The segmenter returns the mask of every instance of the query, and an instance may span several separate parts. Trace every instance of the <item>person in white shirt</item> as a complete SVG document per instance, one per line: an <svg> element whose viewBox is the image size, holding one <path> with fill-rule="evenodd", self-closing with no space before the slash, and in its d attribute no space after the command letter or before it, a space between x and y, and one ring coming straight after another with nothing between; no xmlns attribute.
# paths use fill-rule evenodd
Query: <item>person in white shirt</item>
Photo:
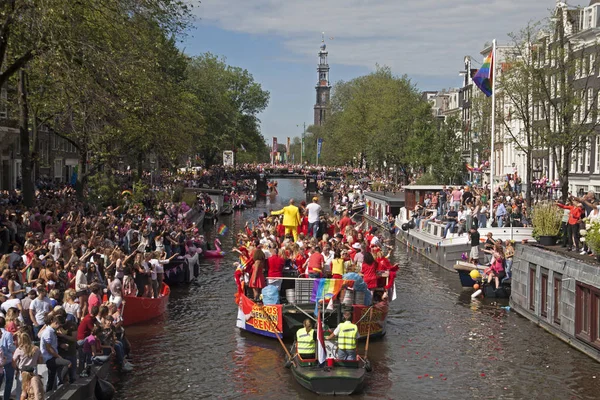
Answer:
<svg viewBox="0 0 600 400"><path fill-rule="evenodd" d="M318 203L318 198L313 196L312 203L306 206L306 213L308 217L308 234L316 239L319 226L319 216L321 211L321 207Z"/></svg>

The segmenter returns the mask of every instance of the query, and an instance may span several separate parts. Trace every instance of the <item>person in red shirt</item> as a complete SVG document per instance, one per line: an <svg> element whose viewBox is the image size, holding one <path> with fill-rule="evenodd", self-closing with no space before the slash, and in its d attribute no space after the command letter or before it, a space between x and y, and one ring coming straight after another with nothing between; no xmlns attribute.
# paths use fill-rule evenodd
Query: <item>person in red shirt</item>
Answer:
<svg viewBox="0 0 600 400"><path fill-rule="evenodd" d="M283 269L285 264L285 260L279 254L279 248L274 248L271 256L267 259L268 271L268 284L276 286L280 289L281 287L281 279L275 279L283 277Z"/></svg>
<svg viewBox="0 0 600 400"><path fill-rule="evenodd" d="M338 222L338 226L342 234L345 234L346 227L349 226L355 225L355 223L352 219L348 217L348 212L347 210L343 212L342 217Z"/></svg>
<svg viewBox="0 0 600 400"><path fill-rule="evenodd" d="M569 251L573 250L579 252L579 223L582 217L585 216L585 212L584 208L582 204L576 201L571 201L570 204L565 205L561 203L557 202L556 205L563 209L567 209L570 211L567 228L568 241L567 250Z"/></svg>
<svg viewBox="0 0 600 400"><path fill-rule="evenodd" d="M320 251L321 251L318 246L311 249L311 253L308 259L305 263L305 265L307 268L308 276L311 278L320 278L323 270L324 264L324 258Z"/></svg>
<svg viewBox="0 0 600 400"><path fill-rule="evenodd" d="M79 324L78 328L77 339L78 341L82 341L91 334L94 327L98 323L96 318L98 314L99 310L99 306L93 306L89 313L83 318Z"/></svg>
<svg viewBox="0 0 600 400"><path fill-rule="evenodd" d="M366 252L364 255L364 259L362 264L361 273L364 281L367 285L368 289L373 293L373 291L377 286L377 272L378 263L370 252Z"/></svg>

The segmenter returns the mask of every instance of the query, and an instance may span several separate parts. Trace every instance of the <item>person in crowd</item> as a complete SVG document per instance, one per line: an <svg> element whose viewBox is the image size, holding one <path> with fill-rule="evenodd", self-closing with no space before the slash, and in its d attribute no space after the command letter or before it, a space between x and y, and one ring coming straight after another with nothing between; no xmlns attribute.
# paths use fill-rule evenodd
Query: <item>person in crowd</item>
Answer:
<svg viewBox="0 0 600 400"><path fill-rule="evenodd" d="M14 381L15 370L13 366L13 356L16 349L14 338L12 333L8 332L5 328L6 322L4 317L0 317L0 331L1 335L0 342L0 361L2 361L2 365L3 373L0 379L4 379L4 399L10 399Z"/></svg>
<svg viewBox="0 0 600 400"><path fill-rule="evenodd" d="M44 389L41 379L37 382L32 382L33 376L40 376L36 374L38 364L42 364L44 361L40 348L33 345L31 338L27 333L23 332L18 334L19 347L13 352L13 368L21 373L22 390L21 399L38 399L40 394L43 396Z"/></svg>
<svg viewBox="0 0 600 400"><path fill-rule="evenodd" d="M269 285L275 285L279 290L281 287L281 279L277 279L283 277L283 271L285 264L285 260L279 255L280 251L277 247L272 250L272 255L267 259L268 269L268 281L267 279Z"/></svg>
<svg viewBox="0 0 600 400"><path fill-rule="evenodd" d="M338 337L338 342L337 359L342 360L356 360L356 345L358 334L358 327L352 321L352 315L349 311L345 311L343 315L344 319L344 322L340 323L332 333L326 337L329 341L335 337Z"/></svg>
<svg viewBox="0 0 600 400"><path fill-rule="evenodd" d="M446 215L447 224L446 225L444 229L443 238L447 237L448 232L453 232L458 223L458 213L455 208L454 206L450 206L450 209Z"/></svg>
<svg viewBox="0 0 600 400"><path fill-rule="evenodd" d="M52 306L50 299L46 296L47 292L45 287L40 285L36 289L37 295L36 299L31 302L29 313L30 314L30 318L33 324L33 330L34 338L37 338L40 330L44 325L46 316L49 314L53 307Z"/></svg>
<svg viewBox="0 0 600 400"><path fill-rule="evenodd" d="M363 260L360 274L363 276L363 279L372 294L377 286L377 274L378 264L371 252L366 252L364 255L364 260Z"/></svg>
<svg viewBox="0 0 600 400"><path fill-rule="evenodd" d="M289 202L289 205L278 211L272 211L270 215L283 215L283 221L282 223L285 228L285 234L292 234L295 242L298 238L298 227L301 222L301 218L299 210L295 205L295 201L292 197Z"/></svg>
<svg viewBox="0 0 600 400"><path fill-rule="evenodd" d="M580 251L579 232L579 224L581 220L584 215L585 211L582 204L573 199L569 204L562 204L559 202L555 203L558 207L569 211L569 217L567 226L568 240L567 250L579 252Z"/></svg>
<svg viewBox="0 0 600 400"><path fill-rule="evenodd" d="M310 249L310 254L308 258L305 263L304 267L306 270L309 278L320 278L324 269L324 263L325 261L323 256L321 253L321 249L317 246L312 246Z"/></svg>
<svg viewBox="0 0 600 400"><path fill-rule="evenodd" d="M505 276L505 255L503 247L501 243L496 243L492 252L492 258L491 265L488 272L488 277L487 281L489 285L493 278L495 285L496 289L500 287L500 283Z"/></svg>
<svg viewBox="0 0 600 400"><path fill-rule="evenodd" d="M313 197L311 203L306 206L305 211L308 218L308 235L316 238L319 226L320 215L321 211L321 207L318 203L318 197Z"/></svg>
<svg viewBox="0 0 600 400"><path fill-rule="evenodd" d="M506 219L508 215L503 201L499 200L496 206L496 210L495 215L498 227L503 227Z"/></svg>
<svg viewBox="0 0 600 400"><path fill-rule="evenodd" d="M48 370L48 380L46 384L46 392L49 392L55 389L56 380L58 377L59 384L63 384L60 372L63 367L70 365L70 362L61 357L58 352L58 337L56 332L65 322L63 317L59 315L53 315L48 325L44 326L44 328L40 333L40 342L41 354Z"/></svg>
<svg viewBox="0 0 600 400"><path fill-rule="evenodd" d="M479 260L479 250L480 234L476 226L472 226L469 232L470 247L471 249L469 255L469 263L478 264Z"/></svg>
<svg viewBox="0 0 600 400"><path fill-rule="evenodd" d="M253 261L252 266L252 275L249 282L248 286L252 289L254 296L254 301L257 302L261 301L260 297L262 289L266 286L264 271L266 267L266 258L264 252L260 248L256 248L252 256Z"/></svg>

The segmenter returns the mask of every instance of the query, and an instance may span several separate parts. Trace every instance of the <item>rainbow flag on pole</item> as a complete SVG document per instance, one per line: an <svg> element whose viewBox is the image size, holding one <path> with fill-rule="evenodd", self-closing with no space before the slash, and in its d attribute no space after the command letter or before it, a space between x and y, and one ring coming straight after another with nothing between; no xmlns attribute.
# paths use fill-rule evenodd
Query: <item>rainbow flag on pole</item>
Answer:
<svg viewBox="0 0 600 400"><path fill-rule="evenodd" d="M319 303L321 300L328 301L333 300L338 294L344 285L349 286L353 286L354 281L338 279L330 279L322 278L314 281L313 292L311 296L311 302L315 301L315 313L316 315L319 307Z"/></svg>
<svg viewBox="0 0 600 400"><path fill-rule="evenodd" d="M218 229L218 234L222 236L223 235L228 231L228 229L225 224L221 224Z"/></svg>
<svg viewBox="0 0 600 400"><path fill-rule="evenodd" d="M482 65L473 78L473 81L480 90L488 97L492 95L493 79L494 79L493 72L494 63L493 54L493 49L489 54L484 60Z"/></svg>

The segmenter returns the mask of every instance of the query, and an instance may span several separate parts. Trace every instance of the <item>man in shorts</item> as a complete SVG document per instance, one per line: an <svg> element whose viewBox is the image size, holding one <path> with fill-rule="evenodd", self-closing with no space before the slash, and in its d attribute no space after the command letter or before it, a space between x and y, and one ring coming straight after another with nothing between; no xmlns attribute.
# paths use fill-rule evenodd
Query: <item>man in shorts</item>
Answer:
<svg viewBox="0 0 600 400"><path fill-rule="evenodd" d="M469 258L469 263L477 264L479 260L479 249L480 235L476 227L472 226L469 232L469 236L471 245L471 248Z"/></svg>

